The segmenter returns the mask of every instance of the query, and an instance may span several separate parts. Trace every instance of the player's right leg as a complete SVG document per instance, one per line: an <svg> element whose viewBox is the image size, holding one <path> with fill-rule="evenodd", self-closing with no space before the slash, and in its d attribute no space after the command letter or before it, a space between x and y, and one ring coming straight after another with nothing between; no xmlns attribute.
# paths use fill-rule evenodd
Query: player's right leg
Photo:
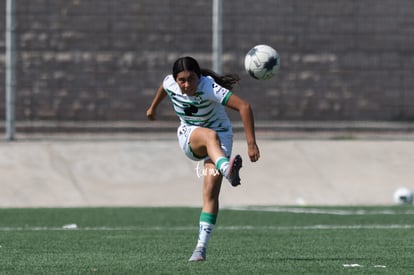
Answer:
<svg viewBox="0 0 414 275"><path fill-rule="evenodd" d="M220 140L217 134L214 130L208 129L210 128L196 127L191 133L189 141L189 145L194 155L201 157L209 157L215 164L218 159L225 156L224 152L222 151L221 146Z"/></svg>
<svg viewBox="0 0 414 275"><path fill-rule="evenodd" d="M242 160L239 155L235 156L231 161L227 158L221 147L221 142L219 137L215 131L207 128L200 127L195 129L191 133L189 144L190 148L194 155L201 157L202 156L207 156L215 163L216 167L230 182L232 186L236 186L240 184L239 170L242 166Z"/></svg>
<svg viewBox="0 0 414 275"><path fill-rule="evenodd" d="M229 180L232 185L236 186L240 184L239 171L241 167L241 160L240 156L237 156L230 161L226 154L229 156L231 153L232 141L232 137L231 133L222 133L223 143L215 131L207 128L192 126L181 125L177 131L178 140L181 148L187 157L196 161L206 159L212 160L219 172Z"/></svg>

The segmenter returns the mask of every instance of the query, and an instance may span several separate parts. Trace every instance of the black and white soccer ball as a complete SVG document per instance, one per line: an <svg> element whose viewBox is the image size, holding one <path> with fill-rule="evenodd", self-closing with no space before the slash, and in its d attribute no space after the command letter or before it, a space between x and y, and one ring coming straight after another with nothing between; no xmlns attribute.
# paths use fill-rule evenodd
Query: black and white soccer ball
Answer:
<svg viewBox="0 0 414 275"><path fill-rule="evenodd" d="M394 192L393 197L395 203L401 205L411 205L413 202L413 198L414 196L413 191L405 187L400 187Z"/></svg>
<svg viewBox="0 0 414 275"><path fill-rule="evenodd" d="M271 47L267 45L261 44L263 45L257 45L250 50L248 52L245 57L244 64L246 72L250 74L254 78L260 80L266 80L272 78L278 71L280 67L280 57L277 51Z"/></svg>

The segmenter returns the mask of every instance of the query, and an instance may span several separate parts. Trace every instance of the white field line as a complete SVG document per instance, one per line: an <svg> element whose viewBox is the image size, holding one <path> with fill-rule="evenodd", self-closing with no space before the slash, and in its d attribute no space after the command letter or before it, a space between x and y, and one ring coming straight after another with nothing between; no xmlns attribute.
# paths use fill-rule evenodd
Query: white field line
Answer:
<svg viewBox="0 0 414 275"><path fill-rule="evenodd" d="M357 225L315 225L293 226L257 226L253 225L239 226L217 226L217 229L222 230L242 231L257 230L273 230L277 231L298 230L357 230L361 229L380 230L410 229L414 229L414 224L372 224L364 225L361 224ZM173 231L181 231L196 230L199 228L195 226L179 226L141 227L127 226L123 227L80 227L68 229L63 227L0 227L0 232L29 231L166 231L164 230Z"/></svg>
<svg viewBox="0 0 414 275"><path fill-rule="evenodd" d="M404 210L394 211L390 209L386 210L369 210L359 209L351 210L331 209L311 207L302 207L298 208L286 207L270 207L265 206L261 207L230 207L224 208L229 210L252 211L290 213L311 214L342 215L394 215L398 214L409 215L414 215L414 210ZM157 231L172 230L177 231L196 230L199 228L195 226L177 226L169 227L165 226L153 227L138 226L100 227L79 227L75 224L69 224L58 227L39 226L31 227L16 227L0 226L0 232L15 231ZM293 226L257 226L253 225L237 226L217 226L222 230L233 230L237 231L256 230L334 230L340 229L345 230L368 229L414 229L414 224L386 224L382 225L378 224L365 224L367 225L358 224L356 225L315 225Z"/></svg>
<svg viewBox="0 0 414 275"><path fill-rule="evenodd" d="M395 214L404 215L414 215L414 210L403 210L399 209L399 211L395 211L390 209L384 210L370 210L360 209L350 210L332 209L309 207L303 207L298 208L286 207L269 207L265 206L261 207L254 207L249 206L245 207L226 207L225 209L231 210L250 211L271 212L288 213L311 214L339 215L341 216L352 215L397 215Z"/></svg>

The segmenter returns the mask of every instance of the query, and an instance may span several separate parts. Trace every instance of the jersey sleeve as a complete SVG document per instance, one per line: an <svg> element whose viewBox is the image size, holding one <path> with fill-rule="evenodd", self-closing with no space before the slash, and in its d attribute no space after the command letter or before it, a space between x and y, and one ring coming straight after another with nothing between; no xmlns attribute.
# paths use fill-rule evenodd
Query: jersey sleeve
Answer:
<svg viewBox="0 0 414 275"><path fill-rule="evenodd" d="M171 90L173 86L175 81L174 80L172 75L167 75L164 79L162 84L165 91L167 91Z"/></svg>
<svg viewBox="0 0 414 275"><path fill-rule="evenodd" d="M211 79L212 85L211 83L212 90L215 100L223 105L226 105L232 93L231 91L223 87L216 83Z"/></svg>

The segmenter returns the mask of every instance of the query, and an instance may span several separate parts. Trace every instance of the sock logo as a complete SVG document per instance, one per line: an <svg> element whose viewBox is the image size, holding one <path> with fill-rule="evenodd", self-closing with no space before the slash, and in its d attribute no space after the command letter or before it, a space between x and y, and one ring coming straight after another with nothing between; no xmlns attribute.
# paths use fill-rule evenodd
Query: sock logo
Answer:
<svg viewBox="0 0 414 275"><path fill-rule="evenodd" d="M212 229L208 227L204 227L206 228L203 228L204 232L207 232L205 233L210 234L212 231Z"/></svg>

